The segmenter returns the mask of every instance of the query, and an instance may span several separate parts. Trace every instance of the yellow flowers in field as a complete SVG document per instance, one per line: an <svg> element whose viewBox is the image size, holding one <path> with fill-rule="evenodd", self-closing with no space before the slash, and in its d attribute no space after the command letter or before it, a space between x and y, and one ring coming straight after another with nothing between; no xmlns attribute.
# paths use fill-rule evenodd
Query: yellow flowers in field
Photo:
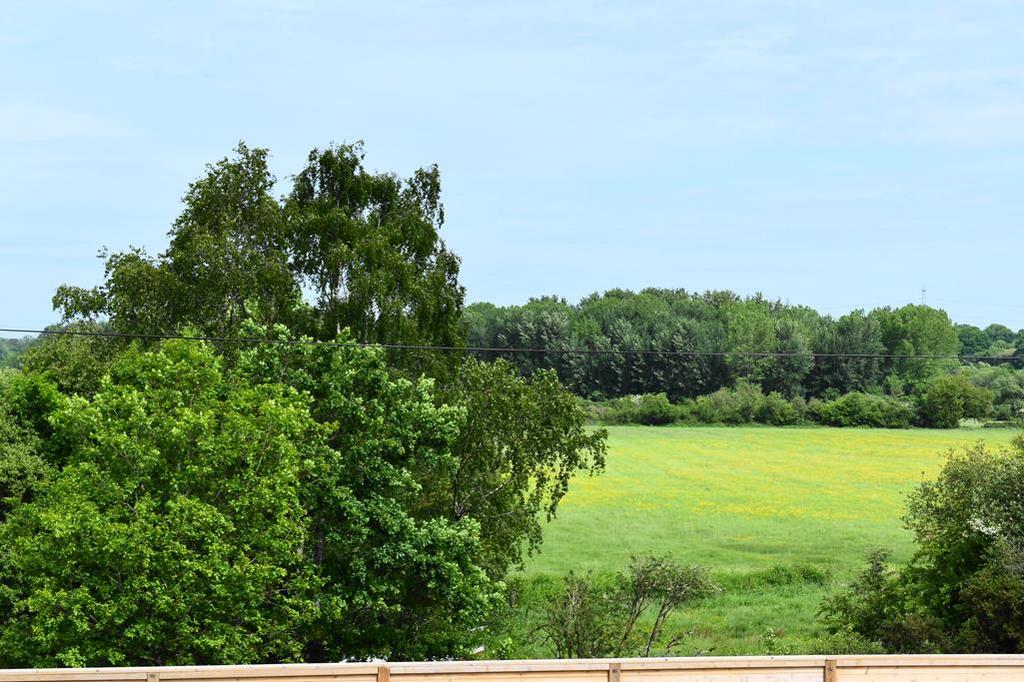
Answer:
<svg viewBox="0 0 1024 682"><path fill-rule="evenodd" d="M724 568L734 564L745 567L826 555L829 563L857 566L865 550L884 544L906 554L910 542L901 525L904 496L922 480L936 475L949 449L969 444L981 437L992 443L1008 442L1015 432L1008 430L966 431L740 427L653 427L623 426L610 428L607 470L603 476L574 480L555 521L549 526L543 551L527 568L532 572L584 566L597 569L622 567L632 552L671 552L679 558Z"/></svg>

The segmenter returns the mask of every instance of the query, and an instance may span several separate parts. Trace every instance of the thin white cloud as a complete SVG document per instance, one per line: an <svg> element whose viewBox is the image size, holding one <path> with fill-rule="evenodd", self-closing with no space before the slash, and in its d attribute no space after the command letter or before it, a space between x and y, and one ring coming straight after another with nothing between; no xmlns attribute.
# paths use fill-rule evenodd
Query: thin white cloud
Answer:
<svg viewBox="0 0 1024 682"><path fill-rule="evenodd" d="M37 142L74 139L101 139L130 137L136 135L137 131L119 122L105 119L84 113L23 102L0 103L0 141L9 142Z"/></svg>

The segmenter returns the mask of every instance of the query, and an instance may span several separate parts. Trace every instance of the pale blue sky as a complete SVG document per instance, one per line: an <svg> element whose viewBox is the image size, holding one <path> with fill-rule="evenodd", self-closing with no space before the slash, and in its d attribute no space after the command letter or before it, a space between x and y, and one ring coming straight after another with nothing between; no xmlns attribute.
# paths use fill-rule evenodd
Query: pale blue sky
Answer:
<svg viewBox="0 0 1024 682"><path fill-rule="evenodd" d="M576 298L612 287L728 288L806 303L828 313L918 300L924 284L930 303L947 308L956 321L1024 327L1024 230L1024 4L975 0L959 2L445 2L5 2L0 9L0 326L40 326L54 320L48 299L60 282L90 285L100 281L99 247L161 249L187 183L201 174L204 164L225 156L239 139L272 149L275 174L286 181L313 145L364 139L369 168L403 173L436 161L442 169L449 245L463 257L462 278L471 299L515 303L549 292Z"/></svg>

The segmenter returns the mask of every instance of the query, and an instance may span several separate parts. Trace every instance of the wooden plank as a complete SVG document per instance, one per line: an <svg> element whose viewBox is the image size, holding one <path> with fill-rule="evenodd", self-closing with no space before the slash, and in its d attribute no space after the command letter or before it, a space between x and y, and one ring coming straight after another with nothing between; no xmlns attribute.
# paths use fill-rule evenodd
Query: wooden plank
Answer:
<svg viewBox="0 0 1024 682"><path fill-rule="evenodd" d="M837 668L858 667L862 668L879 666L890 667L966 666L973 667L1004 666L1024 667L1024 655L1016 654L962 654L960 655L867 655L841 656L837 657Z"/></svg>
<svg viewBox="0 0 1024 682"><path fill-rule="evenodd" d="M608 682L620 682L622 665L620 662L613 662L609 664L608 671Z"/></svg>
<svg viewBox="0 0 1024 682"><path fill-rule="evenodd" d="M840 668L837 677L838 682L1020 682L1024 679L1024 667L1017 665L991 666L971 666L930 665L926 666L909 666L889 667L883 666L848 668Z"/></svg>
<svg viewBox="0 0 1024 682"><path fill-rule="evenodd" d="M606 671L611 662L620 663L623 671L633 670L670 671L684 669L745 668L804 668L822 670L825 656L779 656L775 657L713 657L617 659L528 660L485 661L401 662L389 664L392 675L428 675L442 673L553 672Z"/></svg>
<svg viewBox="0 0 1024 682"><path fill-rule="evenodd" d="M622 682L690 682L694 680L772 680L780 679L813 682L822 682L822 665L815 667L781 667L777 666L767 667L740 666L733 668L719 666L703 668L683 668L675 670L632 671L624 669L622 675Z"/></svg>
<svg viewBox="0 0 1024 682"><path fill-rule="evenodd" d="M394 666L391 671L392 682L608 682L608 664L606 663L601 669L576 671L570 670L551 671L535 670L530 671L516 670L507 670L488 672L479 672L472 669L464 671L422 672L415 674L399 674Z"/></svg>
<svg viewBox="0 0 1024 682"><path fill-rule="evenodd" d="M1012 682L1024 682L1024 655L906 656L801 656L497 661L455 661L388 663L376 662L272 665L0 670L0 682Z"/></svg>

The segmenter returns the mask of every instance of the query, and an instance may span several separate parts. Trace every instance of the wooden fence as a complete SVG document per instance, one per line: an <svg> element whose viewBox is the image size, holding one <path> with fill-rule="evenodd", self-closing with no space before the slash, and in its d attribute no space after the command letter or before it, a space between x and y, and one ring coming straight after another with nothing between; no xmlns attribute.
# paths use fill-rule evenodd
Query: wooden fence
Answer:
<svg viewBox="0 0 1024 682"><path fill-rule="evenodd" d="M0 682L285 682L1024 682L1024 656L996 655L969 656L861 656L723 657L565 660L307 664L273 665L0 670Z"/></svg>

